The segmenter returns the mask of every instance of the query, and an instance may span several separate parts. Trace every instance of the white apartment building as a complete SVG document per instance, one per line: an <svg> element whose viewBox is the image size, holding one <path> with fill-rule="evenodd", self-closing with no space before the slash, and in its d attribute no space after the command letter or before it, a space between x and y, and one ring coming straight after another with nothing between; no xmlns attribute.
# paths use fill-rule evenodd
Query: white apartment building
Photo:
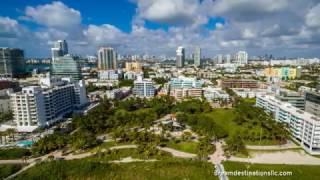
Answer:
<svg viewBox="0 0 320 180"><path fill-rule="evenodd" d="M49 76L40 80L40 86L34 86L24 87L21 92L14 93L10 94L11 109L12 109L14 116L14 121L17 126L17 130L21 132L31 132L35 129L39 127L44 127L49 126L54 123L60 120L67 114L73 112L73 110L80 108L87 104L87 100L85 86L83 81L73 82L68 79L62 79L52 78L52 80Z"/></svg>
<svg viewBox="0 0 320 180"><path fill-rule="evenodd" d="M142 78L140 75L137 80L134 81L134 85L133 92L134 95L140 97L154 97L155 93L155 89L153 81L149 79L142 79Z"/></svg>
<svg viewBox="0 0 320 180"><path fill-rule="evenodd" d="M258 95L256 101L256 106L263 108L267 112L272 113L276 121L282 122L287 124L292 137L308 152L311 154L320 154L320 118L313 115L305 111L299 109L286 102L282 102L273 96L265 95Z"/></svg>

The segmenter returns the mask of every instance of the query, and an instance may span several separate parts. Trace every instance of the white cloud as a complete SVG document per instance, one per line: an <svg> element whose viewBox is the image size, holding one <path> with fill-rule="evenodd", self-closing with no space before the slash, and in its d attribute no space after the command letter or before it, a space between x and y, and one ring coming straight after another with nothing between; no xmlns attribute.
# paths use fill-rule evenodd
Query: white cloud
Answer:
<svg viewBox="0 0 320 180"><path fill-rule="evenodd" d="M320 26L320 4L318 4L318 5L310 9L310 10L306 16L306 24L310 27L314 27L319 28Z"/></svg>
<svg viewBox="0 0 320 180"><path fill-rule="evenodd" d="M137 0L138 10L138 16L144 19L155 22L168 24L175 25L184 25L196 23L202 23L207 21L206 17L201 17L199 12L200 4L199 0L143 0Z"/></svg>
<svg viewBox="0 0 320 180"><path fill-rule="evenodd" d="M39 24L54 28L72 28L81 24L81 16L80 12L72 8L67 7L66 5L61 2L57 1L56 1L51 4L40 5L36 7L34 7L28 6L25 11L26 15L26 19L27 18Z"/></svg>
<svg viewBox="0 0 320 180"><path fill-rule="evenodd" d="M70 47L70 52L77 54L94 54L99 46L114 46L121 54L132 54L141 53L174 55L177 46L182 45L187 48L187 54L192 53L194 46L201 46L205 55L212 55L223 53L232 53L241 49L248 50L250 54L259 54L272 53L279 55L303 53L307 55L319 53L316 47L320 46L320 21L318 17L320 6L318 0L302 1L298 0L214 0L138 0L134 0L137 5L137 10L132 22L132 32L125 32L108 22L102 25L91 24L87 25L81 24L81 12L60 2L55 2L26 8L24 19L28 19L41 25L35 31L22 26L18 21L7 17L0 17L0 46L14 46L24 48L28 54L33 54L37 55L50 56L49 50L53 41L60 39L66 39ZM168 29L148 29L145 20L169 25ZM222 17L226 23L215 23L215 28L211 29L205 26L211 17Z"/></svg>
<svg viewBox="0 0 320 180"><path fill-rule="evenodd" d="M17 21L8 17L0 17L0 38L14 38L18 36L18 34L20 34L21 27L19 26Z"/></svg>
<svg viewBox="0 0 320 180"><path fill-rule="evenodd" d="M125 38L126 35L120 30L114 26L109 24L104 24L100 26L94 25L89 25L87 29L84 30L84 34L87 38L88 40L97 44L101 44L101 45L110 43L116 43L116 42L121 40L121 39Z"/></svg>

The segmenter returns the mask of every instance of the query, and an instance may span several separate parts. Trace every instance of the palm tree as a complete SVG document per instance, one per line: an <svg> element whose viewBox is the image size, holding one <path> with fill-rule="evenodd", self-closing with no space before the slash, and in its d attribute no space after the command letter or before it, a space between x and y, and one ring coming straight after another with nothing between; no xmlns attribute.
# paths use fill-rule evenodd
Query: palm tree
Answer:
<svg viewBox="0 0 320 180"><path fill-rule="evenodd" d="M7 142L7 138L6 140L8 134L7 133L6 131L0 133L2 134L0 135L4 136L4 144L8 143Z"/></svg>
<svg viewBox="0 0 320 180"><path fill-rule="evenodd" d="M13 140L14 142L15 140L15 136L14 136L16 132L16 130L14 128L10 128L6 130L8 135L9 135L9 138L10 136Z"/></svg>
<svg viewBox="0 0 320 180"><path fill-rule="evenodd" d="M3 137L3 132L0 132L0 141L1 143L0 144L3 144L2 135Z"/></svg>

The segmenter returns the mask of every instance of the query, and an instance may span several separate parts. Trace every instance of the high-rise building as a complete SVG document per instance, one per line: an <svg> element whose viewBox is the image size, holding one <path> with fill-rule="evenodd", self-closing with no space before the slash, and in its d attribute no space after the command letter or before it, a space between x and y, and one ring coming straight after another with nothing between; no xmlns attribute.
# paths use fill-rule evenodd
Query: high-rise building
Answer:
<svg viewBox="0 0 320 180"><path fill-rule="evenodd" d="M248 53L245 51L238 51L235 56L236 63L239 64L248 64Z"/></svg>
<svg viewBox="0 0 320 180"><path fill-rule="evenodd" d="M134 83L133 94L139 97L153 97L155 95L155 91L154 84L151 80L147 79L142 79L141 75L137 80L134 81Z"/></svg>
<svg viewBox="0 0 320 180"><path fill-rule="evenodd" d="M56 60L52 62L51 67L51 73L53 76L60 77L70 77L75 80L78 80L82 79L81 68L79 62L75 60L72 56L68 55L67 55L60 57L56 58Z"/></svg>
<svg viewBox="0 0 320 180"><path fill-rule="evenodd" d="M81 107L87 104L86 90L83 80L79 81L73 81L70 79L66 79L62 80L58 78L51 78L49 75L45 78L40 79L40 86L34 86L24 87L21 92L14 93L10 94L11 107L14 115L14 122L16 123L18 131L30 132L39 127L43 127L48 126L62 119L64 115L68 114Z"/></svg>
<svg viewBox="0 0 320 180"><path fill-rule="evenodd" d="M0 76L5 78L8 77L10 78L14 77L18 77L25 74L26 73L25 66L24 51L20 49L14 48L0 48Z"/></svg>
<svg viewBox="0 0 320 180"><path fill-rule="evenodd" d="M224 57L224 63L230 64L231 62L231 55L230 54L226 54Z"/></svg>
<svg viewBox="0 0 320 180"><path fill-rule="evenodd" d="M180 68L184 67L185 59L185 51L184 47L180 46L176 51L176 67Z"/></svg>
<svg viewBox="0 0 320 180"><path fill-rule="evenodd" d="M216 58L217 58L217 64L223 64L223 55L222 54L218 54Z"/></svg>
<svg viewBox="0 0 320 180"><path fill-rule="evenodd" d="M98 50L98 69L101 70L117 69L117 54L113 48L107 48L103 47Z"/></svg>
<svg viewBox="0 0 320 180"><path fill-rule="evenodd" d="M68 48L67 41L65 40L59 40L54 43L54 46L55 47L51 48L52 57L52 61L55 61L57 58L68 54Z"/></svg>
<svg viewBox="0 0 320 180"><path fill-rule="evenodd" d="M62 51L58 48L51 48L52 59L52 63L53 62L58 58L62 56L63 56Z"/></svg>
<svg viewBox="0 0 320 180"><path fill-rule="evenodd" d="M201 66L201 48L200 47L196 47L194 51L194 57L193 55L194 61L194 65L198 67Z"/></svg>
<svg viewBox="0 0 320 180"><path fill-rule="evenodd" d="M59 49L62 51L62 55L64 55L68 54L68 48L67 41L65 40L58 40L56 43L55 41L54 48L58 48Z"/></svg>

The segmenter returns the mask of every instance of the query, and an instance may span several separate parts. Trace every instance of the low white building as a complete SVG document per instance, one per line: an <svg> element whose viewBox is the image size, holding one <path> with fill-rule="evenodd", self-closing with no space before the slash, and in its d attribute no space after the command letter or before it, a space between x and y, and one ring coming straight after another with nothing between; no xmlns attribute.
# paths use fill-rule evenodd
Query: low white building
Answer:
<svg viewBox="0 0 320 180"><path fill-rule="evenodd" d="M304 149L311 154L315 154L320 155L320 118L313 115L305 111L299 109L286 102L283 102L277 99L273 96L265 95L258 95L256 101L256 106L262 108L267 112L271 113L274 116L275 120L287 124L292 137L299 142Z"/></svg>
<svg viewBox="0 0 320 180"><path fill-rule="evenodd" d="M106 70L104 71L100 71L98 72L98 76L99 80L118 80L120 76L121 75L117 72L119 71L113 70Z"/></svg>
<svg viewBox="0 0 320 180"><path fill-rule="evenodd" d="M242 88L234 88L232 89L237 96L244 98L254 98L259 95L263 95L267 94L267 90L265 89L258 89Z"/></svg>
<svg viewBox="0 0 320 180"><path fill-rule="evenodd" d="M130 80L134 80L137 79L138 76L143 76L143 73L140 72L136 73L138 72L127 71L129 72L125 72L124 75L124 79Z"/></svg>
<svg viewBox="0 0 320 180"><path fill-rule="evenodd" d="M230 100L230 98L229 94L222 90L222 88L217 88L209 87L205 87L207 88L203 88L204 92L204 97L209 101L223 100L228 101Z"/></svg>
<svg viewBox="0 0 320 180"><path fill-rule="evenodd" d="M131 87L122 87L122 88L110 90L106 91L106 97L109 99L122 99L128 96L129 94L130 96L131 91Z"/></svg>

